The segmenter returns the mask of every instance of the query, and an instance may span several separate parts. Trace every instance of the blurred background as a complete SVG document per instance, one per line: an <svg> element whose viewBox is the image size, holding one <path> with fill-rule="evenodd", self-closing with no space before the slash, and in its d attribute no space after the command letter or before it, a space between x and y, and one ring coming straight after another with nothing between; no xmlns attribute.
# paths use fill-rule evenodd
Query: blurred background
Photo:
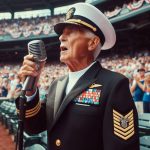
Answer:
<svg viewBox="0 0 150 150"><path fill-rule="evenodd" d="M24 56L28 54L27 45L29 41L36 39L40 39L44 41L48 57L46 65L43 71L39 82L40 94L40 101L45 102L46 97L49 85L55 79L67 73L68 71L67 67L59 62L59 42L58 37L54 32L53 27L56 23L64 21L66 12L67 12L69 6L77 2L83 2L90 3L102 11L109 19L115 28L117 36L117 42L113 49L102 51L99 58L103 67L113 71L118 72L126 76L130 82L130 88L139 116L139 123L140 145L141 150L150 150L150 0L70 0L72 1L64 0L0 0L0 150L14 150L15 146L17 129L17 121L16 110L14 102L14 99L19 96L22 87L22 83L18 77L17 73L22 63ZM29 136L28 134L24 133L24 144L25 150L46 150L46 142L47 136L45 132L38 135Z"/></svg>

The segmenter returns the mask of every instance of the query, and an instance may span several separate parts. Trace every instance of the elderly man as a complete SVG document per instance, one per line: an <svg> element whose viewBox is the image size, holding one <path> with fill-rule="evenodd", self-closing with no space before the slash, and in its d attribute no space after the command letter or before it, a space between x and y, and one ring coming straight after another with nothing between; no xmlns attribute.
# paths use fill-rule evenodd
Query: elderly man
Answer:
<svg viewBox="0 0 150 150"><path fill-rule="evenodd" d="M137 113L130 92L128 79L122 75L112 72L101 67L100 63L96 61L101 49L110 49L115 43L115 32L111 24L105 16L96 8L90 4L82 3L73 4L66 14L66 21L63 23L59 23L54 26L55 32L61 36L59 36L60 44L60 61L66 64L70 70L68 75L60 78L51 83L46 103L42 105L39 101L39 94L38 89L26 92L27 98L27 105L25 125L25 131L28 133L35 134L47 130L48 134L48 149L51 150L124 150L139 150L138 128ZM28 75L39 77L41 70L37 71L36 69L36 65L33 61L33 55L29 55L24 58L23 65L19 72L21 79Z"/></svg>

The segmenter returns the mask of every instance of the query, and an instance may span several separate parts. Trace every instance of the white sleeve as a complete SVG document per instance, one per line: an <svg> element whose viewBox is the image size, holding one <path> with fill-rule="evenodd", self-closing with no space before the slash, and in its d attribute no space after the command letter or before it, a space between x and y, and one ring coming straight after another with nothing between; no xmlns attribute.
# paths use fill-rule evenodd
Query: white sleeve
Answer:
<svg viewBox="0 0 150 150"><path fill-rule="evenodd" d="M37 91L37 87L35 93L31 96L26 96L27 100L27 102L32 101L36 95Z"/></svg>

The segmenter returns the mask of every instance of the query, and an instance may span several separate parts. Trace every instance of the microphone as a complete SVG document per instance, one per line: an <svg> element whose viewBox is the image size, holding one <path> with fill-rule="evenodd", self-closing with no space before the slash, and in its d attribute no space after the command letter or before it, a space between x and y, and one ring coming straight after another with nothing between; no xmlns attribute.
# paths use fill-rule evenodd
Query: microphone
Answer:
<svg viewBox="0 0 150 150"><path fill-rule="evenodd" d="M32 40L34 41L30 41L28 44L28 53L33 55L34 59L35 63L36 61L37 67L39 70L40 63L44 62L47 58L45 47L44 42L41 40ZM29 91L33 90L36 79L36 77L28 76L27 77L24 82L22 89L22 91Z"/></svg>

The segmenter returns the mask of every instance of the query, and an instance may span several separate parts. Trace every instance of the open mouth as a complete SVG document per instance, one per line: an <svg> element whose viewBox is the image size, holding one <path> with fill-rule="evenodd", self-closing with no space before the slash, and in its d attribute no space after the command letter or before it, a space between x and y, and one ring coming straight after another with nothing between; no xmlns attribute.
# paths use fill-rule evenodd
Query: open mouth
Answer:
<svg viewBox="0 0 150 150"><path fill-rule="evenodd" d="M68 50L67 47L63 46L60 46L61 51L65 51Z"/></svg>

